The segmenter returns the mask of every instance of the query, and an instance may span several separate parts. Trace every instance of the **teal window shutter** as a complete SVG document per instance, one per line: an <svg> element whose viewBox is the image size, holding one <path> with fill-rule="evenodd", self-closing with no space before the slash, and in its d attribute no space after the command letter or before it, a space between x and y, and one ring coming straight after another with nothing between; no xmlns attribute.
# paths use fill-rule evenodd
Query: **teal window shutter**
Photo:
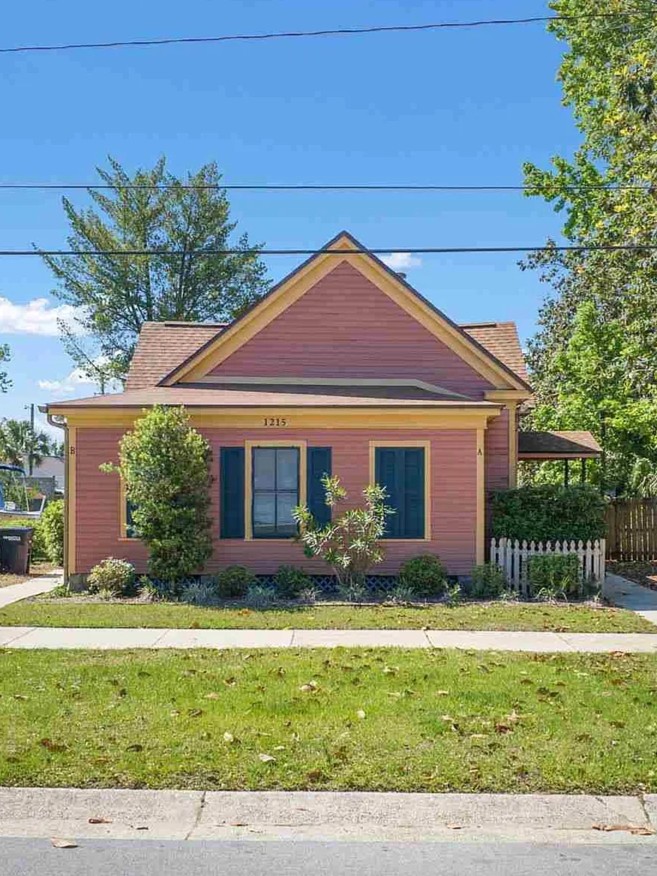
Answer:
<svg viewBox="0 0 657 876"><path fill-rule="evenodd" d="M331 518L331 508L325 503L325 489L321 479L325 475L332 476L332 452L330 447L309 447L307 451L307 506L320 527L330 522Z"/></svg>
<svg viewBox="0 0 657 876"><path fill-rule="evenodd" d="M221 447L220 452L220 538L225 539L243 539L245 535L245 449L241 447Z"/></svg>
<svg viewBox="0 0 657 876"><path fill-rule="evenodd" d="M386 489L387 495L386 504L396 512L387 518L384 538L393 539L406 539L425 538L425 467L424 448L400 448L380 447L375 449L375 478L377 483Z"/></svg>

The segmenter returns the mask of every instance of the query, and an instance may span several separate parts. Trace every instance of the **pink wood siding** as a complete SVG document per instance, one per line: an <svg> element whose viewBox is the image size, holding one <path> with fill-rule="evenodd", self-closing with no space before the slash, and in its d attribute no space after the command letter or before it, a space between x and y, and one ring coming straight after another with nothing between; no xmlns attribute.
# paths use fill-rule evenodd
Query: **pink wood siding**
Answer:
<svg viewBox="0 0 657 876"><path fill-rule="evenodd" d="M333 450L333 472L340 476L355 504L369 477L369 440L396 441L431 440L431 516L432 538L431 542L397 542L388 544L386 561L376 571L383 573L394 573L404 559L425 552L439 553L451 574L469 574L475 559L476 479L476 442L474 430L449 430L432 432L347 430L253 430L238 434L234 430L202 429L213 449L213 471L215 479L212 489L215 538L214 553L206 571L212 572L234 563L244 564L261 574L274 573L281 563L291 563L319 573L326 571L321 563L308 561L297 544L285 541L252 541L222 540L218 539L219 447L243 444L244 440L306 440L309 446L331 446ZM101 473L98 465L117 458L117 445L123 431L79 427L77 435L76 505L77 509L76 572L87 573L93 565L108 556L126 558L135 564L140 572L146 569L146 551L138 540L119 540L119 476Z"/></svg>
<svg viewBox="0 0 657 876"><path fill-rule="evenodd" d="M421 379L479 399L490 385L462 359L403 310L351 265L342 263L214 370L212 375L239 376L263 376L395 378Z"/></svg>
<svg viewBox="0 0 657 876"><path fill-rule="evenodd" d="M509 483L509 434L508 409L503 409L499 416L489 420L485 438L486 468L486 485L488 490L508 489Z"/></svg>

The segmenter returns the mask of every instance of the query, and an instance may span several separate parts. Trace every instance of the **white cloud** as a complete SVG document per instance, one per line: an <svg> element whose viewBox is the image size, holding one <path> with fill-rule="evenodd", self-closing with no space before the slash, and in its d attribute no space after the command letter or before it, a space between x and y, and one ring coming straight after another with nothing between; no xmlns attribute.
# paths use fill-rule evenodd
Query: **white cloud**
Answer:
<svg viewBox="0 0 657 876"><path fill-rule="evenodd" d="M76 396L81 397L97 393L99 389L97 381L91 378L79 368L74 368L70 373L60 380L39 380L38 385L40 389L50 393L53 399L58 399ZM105 392L119 392L121 388L119 381L110 380L106 383ZM103 360L103 356L98 358L99 365Z"/></svg>
<svg viewBox="0 0 657 876"><path fill-rule="evenodd" d="M421 266L423 261L419 258L409 253L401 252L396 252L386 256L382 256L382 261L387 265L394 270Z"/></svg>
<svg viewBox="0 0 657 876"><path fill-rule="evenodd" d="M65 304L55 305L46 298L37 298L23 304L17 304L4 297L0 297L0 331L4 334L27 334L45 336L59 336L58 320L65 322L74 329L76 325L75 319L78 312L76 308L71 305Z"/></svg>

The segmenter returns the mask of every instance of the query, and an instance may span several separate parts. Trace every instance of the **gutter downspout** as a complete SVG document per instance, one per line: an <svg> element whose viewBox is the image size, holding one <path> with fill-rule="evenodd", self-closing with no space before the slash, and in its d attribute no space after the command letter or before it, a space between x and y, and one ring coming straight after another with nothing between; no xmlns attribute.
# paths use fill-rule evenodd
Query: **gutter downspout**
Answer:
<svg viewBox="0 0 657 876"><path fill-rule="evenodd" d="M69 484L69 435L68 426L65 420L63 422L55 420L52 414L48 412L48 405L40 405L38 408L40 413L45 414L47 422L50 426L64 430L64 452L65 474L64 482L65 486L64 497L64 540L63 551L64 583L68 582L69 561L68 552L69 510L69 499L70 495Z"/></svg>

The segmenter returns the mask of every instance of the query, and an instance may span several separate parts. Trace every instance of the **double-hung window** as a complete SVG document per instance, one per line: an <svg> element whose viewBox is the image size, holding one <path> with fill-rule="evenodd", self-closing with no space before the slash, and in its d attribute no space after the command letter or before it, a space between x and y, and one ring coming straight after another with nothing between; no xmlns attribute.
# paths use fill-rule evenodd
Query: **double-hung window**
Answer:
<svg viewBox="0 0 657 876"><path fill-rule="evenodd" d="M254 538L290 538L297 534L297 525L292 516L292 511L300 502L299 484L300 480L300 452L298 447L253 447L252 452L252 533Z"/></svg>
<svg viewBox="0 0 657 876"><path fill-rule="evenodd" d="M374 476L376 483L385 488L387 494L386 505L393 509L394 513L387 518L384 539L427 539L426 506L428 502L425 473L428 465L426 448L422 446L393 447L389 446L375 446L374 451Z"/></svg>

